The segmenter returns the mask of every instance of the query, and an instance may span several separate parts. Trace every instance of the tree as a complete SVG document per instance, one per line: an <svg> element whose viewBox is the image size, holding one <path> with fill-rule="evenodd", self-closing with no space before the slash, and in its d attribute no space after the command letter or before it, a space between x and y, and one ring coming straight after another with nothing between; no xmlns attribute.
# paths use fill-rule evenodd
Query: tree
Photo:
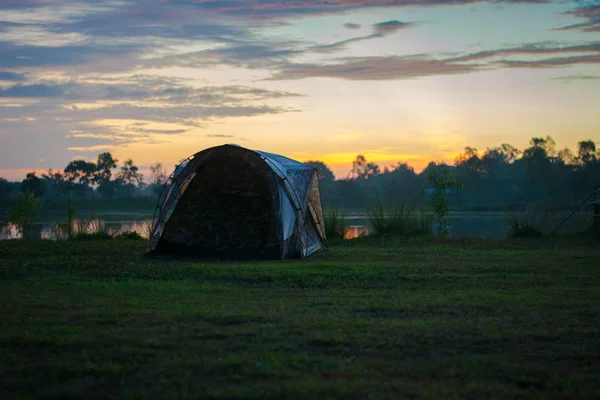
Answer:
<svg viewBox="0 0 600 400"><path fill-rule="evenodd" d="M125 184L134 185L139 186L143 181L143 176L139 172L138 167L134 165L133 160L129 159L124 162L118 175L119 178L123 180Z"/></svg>
<svg viewBox="0 0 600 400"><path fill-rule="evenodd" d="M30 192L36 197L42 197L44 193L44 189L42 179L36 176L36 172L32 172L27 174L25 180L22 181L21 186L21 192Z"/></svg>
<svg viewBox="0 0 600 400"><path fill-rule="evenodd" d="M63 173L53 171L52 169L49 169L47 174L43 174L42 177L48 189L47 193L49 192L51 196L59 197L64 195L68 191L68 186L65 180L65 177Z"/></svg>
<svg viewBox="0 0 600 400"><path fill-rule="evenodd" d="M120 171L117 176L116 184L120 184L123 195L132 196L136 188L136 187L141 188L143 184L143 177L139 170L137 166L135 166L132 160L128 159L129 160L124 161Z"/></svg>
<svg viewBox="0 0 600 400"><path fill-rule="evenodd" d="M95 183L99 185L108 181L111 179L112 174L111 169L117 168L117 164L118 160L114 159L110 152L106 152L98 155L97 158L96 169L94 179L95 179Z"/></svg>
<svg viewBox="0 0 600 400"><path fill-rule="evenodd" d="M482 168L481 160L477 149L469 147L464 147L464 153L458 155L455 160L455 164L468 170L476 173L481 172Z"/></svg>
<svg viewBox="0 0 600 400"><path fill-rule="evenodd" d="M82 196L88 188L90 188L94 180L96 169L96 164L79 159L70 162L64 169L65 178L69 188L75 188Z"/></svg>
<svg viewBox="0 0 600 400"><path fill-rule="evenodd" d="M164 185L168 178L167 179L166 171L161 163L158 162L150 166L151 174L151 181L150 188L155 195L159 196L162 190L163 185Z"/></svg>
<svg viewBox="0 0 600 400"><path fill-rule="evenodd" d="M305 164L312 167L317 169L320 183L325 183L325 182L329 183L333 182L335 178L333 173L324 162L320 161L306 161Z"/></svg>
<svg viewBox="0 0 600 400"><path fill-rule="evenodd" d="M596 165L597 161L596 154L596 145L594 141L590 140L587 140L578 142L578 153L577 160L581 166L585 168L590 167Z"/></svg>
<svg viewBox="0 0 600 400"><path fill-rule="evenodd" d="M350 173L350 177L356 179L368 179L375 176L380 175L381 172L379 167L377 164L367 161L364 155L359 154L353 162L352 165L352 169Z"/></svg>
<svg viewBox="0 0 600 400"><path fill-rule="evenodd" d="M530 142L530 147L523 152L523 159L526 163L527 177L530 183L536 182L539 183L543 181L544 177L548 176L549 168L551 161L550 157L554 152L554 141L549 136L545 139L541 138L532 138Z"/></svg>
<svg viewBox="0 0 600 400"><path fill-rule="evenodd" d="M11 192L11 186L7 180L3 178L0 177L0 204L4 204L8 203L10 194Z"/></svg>

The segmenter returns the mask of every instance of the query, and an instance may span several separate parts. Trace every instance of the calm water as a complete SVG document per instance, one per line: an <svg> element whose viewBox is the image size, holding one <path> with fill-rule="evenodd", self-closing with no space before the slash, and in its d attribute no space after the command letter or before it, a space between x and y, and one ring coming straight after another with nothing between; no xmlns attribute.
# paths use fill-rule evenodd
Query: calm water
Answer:
<svg viewBox="0 0 600 400"><path fill-rule="evenodd" d="M148 231L153 219L129 219L121 217L121 219L101 218L97 218L88 220L78 219L74 220L73 233L82 232L92 233L102 231L112 234L116 234L128 232L136 232L144 237L148 237ZM59 239L65 236L57 226L57 222L43 222L38 224L37 234L40 238L47 239ZM5 239L10 239L19 238L19 234L15 230L3 225L0 222L0 240Z"/></svg>
<svg viewBox="0 0 600 400"><path fill-rule="evenodd" d="M452 225L449 230L449 235L456 238L461 237L505 238L508 233L508 227L509 217L503 213L487 212L489 213L451 213ZM127 232L136 232L144 237L148 237L149 226L152 222L151 216L135 214L111 214L92 219L85 219L75 220L74 232L90 232L105 231L112 234ZM352 238L369 234L370 224L366 214L359 212L346 214L350 227L349 237ZM561 228L560 232L580 232L590 227L592 222L590 212L580 212L574 216ZM38 224L38 233L41 238L48 239L57 239L63 236L57 228L57 222L46 221ZM548 218L542 226L543 230L547 233L553 230L569 213L561 213ZM7 239L18 238L18 234L0 223L0 239Z"/></svg>

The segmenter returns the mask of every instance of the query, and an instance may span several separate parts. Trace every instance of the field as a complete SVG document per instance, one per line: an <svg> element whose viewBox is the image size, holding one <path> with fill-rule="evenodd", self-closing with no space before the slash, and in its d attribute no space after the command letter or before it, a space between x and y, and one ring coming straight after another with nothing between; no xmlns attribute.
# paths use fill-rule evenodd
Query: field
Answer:
<svg viewBox="0 0 600 400"><path fill-rule="evenodd" d="M572 239L513 241L470 240L436 241L369 237L332 245L329 252L294 262L208 263L195 260L159 260L143 258L144 241L131 240L68 242L0 240L0 398L51 398L320 398L596 398L600 397L600 252L596 243Z"/></svg>

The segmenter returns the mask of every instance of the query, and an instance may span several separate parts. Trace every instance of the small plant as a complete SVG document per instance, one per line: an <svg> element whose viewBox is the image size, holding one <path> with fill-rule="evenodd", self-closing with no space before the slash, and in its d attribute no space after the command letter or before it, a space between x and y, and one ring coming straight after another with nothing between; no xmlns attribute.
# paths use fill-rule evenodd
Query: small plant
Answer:
<svg viewBox="0 0 600 400"><path fill-rule="evenodd" d="M536 227L534 221L531 219L526 217L520 217L516 215L512 215L509 220L509 236L512 238L524 238L539 237L544 236L540 229Z"/></svg>
<svg viewBox="0 0 600 400"><path fill-rule="evenodd" d="M393 234L401 236L426 236L432 234L432 224L433 220L432 215L421 210L420 215L416 216L414 210L408 208L405 199L398 205L393 205L386 209L383 205L378 196L375 203L367 209L367 214L373 230L377 234Z"/></svg>
<svg viewBox="0 0 600 400"><path fill-rule="evenodd" d="M451 225L451 221L449 217L449 207L446 195L450 190L458 188L454 178L450 173L447 166L443 163L432 169L431 170L428 178L433 186L432 203L433 210L438 226L437 228L439 237L447 237L449 232L449 228Z"/></svg>
<svg viewBox="0 0 600 400"><path fill-rule="evenodd" d="M67 208L67 222L57 222L56 226L57 232L57 236L60 238L66 237L69 241L73 236L74 225L75 221L74 216L75 218L75 209L71 204Z"/></svg>
<svg viewBox="0 0 600 400"><path fill-rule="evenodd" d="M327 239L344 239L347 237L349 230L349 226L343 214L338 211L336 206L334 204L325 214L324 218L325 232Z"/></svg>
<svg viewBox="0 0 600 400"><path fill-rule="evenodd" d="M144 223L144 231L143 229L144 234L143 238L149 239L152 237L153 229L153 221L149 220L145 220Z"/></svg>
<svg viewBox="0 0 600 400"><path fill-rule="evenodd" d="M15 201L10 206L7 212L6 216L9 226L13 226L20 235L25 238L35 232L35 226L41 210L42 204L42 200L36 197L33 192L29 191L19 193Z"/></svg>

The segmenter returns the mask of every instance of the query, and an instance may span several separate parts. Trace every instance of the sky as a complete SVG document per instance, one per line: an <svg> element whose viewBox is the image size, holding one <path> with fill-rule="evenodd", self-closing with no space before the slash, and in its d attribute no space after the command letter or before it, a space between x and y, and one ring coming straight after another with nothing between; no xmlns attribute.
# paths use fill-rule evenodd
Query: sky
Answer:
<svg viewBox="0 0 600 400"><path fill-rule="evenodd" d="M130 158L144 170L157 161L171 169L178 161L208 147L229 143L276 153L302 161L321 160L328 164L339 179L346 176L357 153L383 166L404 162L420 170L433 160L451 163L466 145L482 150L507 143L524 149L532 137L552 136L560 147L575 149L578 141L590 139L600 143L600 0L578 1L513 0L509 1L443 0L238 0L0 0L0 176L19 181L29 171L61 170L73 159L94 160L99 152L110 151L120 161Z"/></svg>

